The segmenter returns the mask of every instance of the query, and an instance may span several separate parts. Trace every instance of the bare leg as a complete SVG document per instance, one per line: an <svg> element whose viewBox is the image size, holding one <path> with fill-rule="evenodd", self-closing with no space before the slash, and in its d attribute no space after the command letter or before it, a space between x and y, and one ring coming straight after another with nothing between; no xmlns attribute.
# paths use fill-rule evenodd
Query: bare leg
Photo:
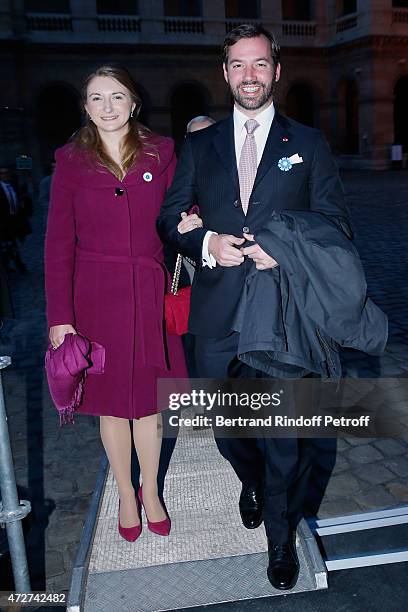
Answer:
<svg viewBox="0 0 408 612"><path fill-rule="evenodd" d="M135 497L135 493L131 481L131 433L128 419L108 416L100 416L100 431L103 444L118 487L120 502L120 520L122 527L133 527L140 523Z"/></svg>
<svg viewBox="0 0 408 612"><path fill-rule="evenodd" d="M162 521L167 517L158 496L157 478L162 440L162 420L160 414L153 414L133 421L133 435L142 477L143 489L143 500L149 520L152 522Z"/></svg>

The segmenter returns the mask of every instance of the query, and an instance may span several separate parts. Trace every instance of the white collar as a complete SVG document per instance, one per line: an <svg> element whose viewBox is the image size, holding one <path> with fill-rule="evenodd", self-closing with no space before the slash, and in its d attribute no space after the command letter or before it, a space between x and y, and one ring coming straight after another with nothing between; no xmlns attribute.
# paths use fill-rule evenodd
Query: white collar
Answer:
<svg viewBox="0 0 408 612"><path fill-rule="evenodd" d="M275 113L273 101L269 106L253 118L258 122L260 126L266 125L271 126ZM241 132L244 128L245 123L250 118L241 111L234 105L233 116L234 124L236 131Z"/></svg>

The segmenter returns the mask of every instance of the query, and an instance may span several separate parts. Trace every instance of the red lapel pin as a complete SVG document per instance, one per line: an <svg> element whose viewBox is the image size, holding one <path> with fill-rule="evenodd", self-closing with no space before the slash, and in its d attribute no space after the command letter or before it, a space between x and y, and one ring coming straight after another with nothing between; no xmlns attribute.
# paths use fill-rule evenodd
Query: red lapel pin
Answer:
<svg viewBox="0 0 408 612"><path fill-rule="evenodd" d="M289 140L289 138L285 136L283 138L282 136L282 141L284 142L288 142Z"/></svg>

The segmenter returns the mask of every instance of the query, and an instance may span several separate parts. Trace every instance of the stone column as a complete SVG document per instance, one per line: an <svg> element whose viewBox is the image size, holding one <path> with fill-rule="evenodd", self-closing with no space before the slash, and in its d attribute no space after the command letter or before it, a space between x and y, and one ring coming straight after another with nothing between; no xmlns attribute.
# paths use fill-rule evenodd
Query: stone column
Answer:
<svg viewBox="0 0 408 612"><path fill-rule="evenodd" d="M26 23L25 14L24 0L8 0L7 4L9 5L6 11L2 10L2 13L9 13L9 17L8 17L11 21L13 31L17 36L25 34L27 31L27 27Z"/></svg>
<svg viewBox="0 0 408 612"><path fill-rule="evenodd" d="M374 15L373 4L375 4L375 0L357 0L357 25L359 36L369 34L372 29L372 23ZM381 5L385 5L388 3L380 0ZM391 4L391 0L390 0L389 4Z"/></svg>
<svg viewBox="0 0 408 612"><path fill-rule="evenodd" d="M276 36L280 39L281 35L282 9L282 5L280 1L271 2L270 0L261 0L260 5L260 9L261 19L262 23L271 28Z"/></svg>
<svg viewBox="0 0 408 612"><path fill-rule="evenodd" d="M97 26L97 19L96 0L71 0L71 12L73 28L74 32L79 34L86 35L90 43L96 36L98 31Z"/></svg>
<svg viewBox="0 0 408 612"><path fill-rule="evenodd" d="M218 0L207 0L202 3L203 9L203 14L205 33L219 38L220 42L222 41L226 33L225 26L225 3Z"/></svg>
<svg viewBox="0 0 408 612"><path fill-rule="evenodd" d="M379 39L372 49L372 66L370 78L372 92L370 114L371 120L370 141L374 168L384 169L390 166L390 146L395 142L394 127L394 93L393 89L400 70L398 62L399 52L403 56L404 50L397 47L382 45Z"/></svg>
<svg viewBox="0 0 408 612"><path fill-rule="evenodd" d="M367 24L370 29L370 34L379 34L377 33L391 34L390 30L392 19L392 1L390 0L386 2L383 0L359 0L359 12L366 12L369 23ZM361 17L359 14L359 20Z"/></svg>
<svg viewBox="0 0 408 612"><path fill-rule="evenodd" d="M154 37L162 37L164 34L164 4L163 0L139 0L139 13L141 20L141 28L143 40L149 43L149 38Z"/></svg>
<svg viewBox="0 0 408 612"><path fill-rule="evenodd" d="M12 19L11 0L6 0L2 3L2 7L0 9L0 38L11 35L13 30L12 23ZM13 5L20 4L20 9L23 10L23 4L15 2Z"/></svg>
<svg viewBox="0 0 408 612"><path fill-rule="evenodd" d="M312 4L312 9L311 20L316 22L317 31L316 32L315 43L319 45L326 45L329 41L333 25L333 16L335 13L334 7L324 0L315 0Z"/></svg>

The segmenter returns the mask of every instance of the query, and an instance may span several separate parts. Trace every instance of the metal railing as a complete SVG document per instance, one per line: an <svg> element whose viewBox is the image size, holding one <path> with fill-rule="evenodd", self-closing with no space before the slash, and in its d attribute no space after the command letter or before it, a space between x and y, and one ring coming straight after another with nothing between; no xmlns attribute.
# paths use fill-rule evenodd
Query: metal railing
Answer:
<svg viewBox="0 0 408 612"><path fill-rule="evenodd" d="M248 19L242 18L241 20L234 18L227 18L225 21L225 33L227 34L236 27L237 27L243 23L250 23L255 25L259 25L261 23L260 20L254 19Z"/></svg>
<svg viewBox="0 0 408 612"><path fill-rule="evenodd" d="M33 31L73 31L71 15L54 14L46 13L48 14L34 13L26 13L26 21L28 30Z"/></svg>
<svg viewBox="0 0 408 612"><path fill-rule="evenodd" d="M164 34L204 34L204 20L201 18L175 17L164 17Z"/></svg>
<svg viewBox="0 0 408 612"><path fill-rule="evenodd" d="M285 22L282 22L282 36L301 37L312 37L316 36L317 28L316 22L294 21L289 21Z"/></svg>
<svg viewBox="0 0 408 612"><path fill-rule="evenodd" d="M130 14L122 15L93 13L88 18L90 31L99 33L116 32L127 34L139 33L148 36L154 31L154 36L158 37L164 35L163 42L170 43L177 41L179 37L185 36L186 43L193 42L191 35L200 35L203 44L214 44L213 32L215 27L218 36L223 27L227 33L244 21L255 24L260 23L259 19L239 19L235 18L215 19L207 19L203 17L165 16L160 16L152 18L144 18L138 15ZM53 32L61 34L61 39L68 35L69 39L82 41L84 32L80 27L76 33L79 21L83 18L74 18L69 14L45 13L35 13L31 12L25 14L28 33L39 33ZM284 20L271 25L275 29L281 32L281 37L295 39L307 38L311 44L315 44L314 39L323 32L319 22L313 21ZM332 26L334 36L356 28L359 24L359 17L357 12L337 18ZM394 9L390 18L394 24L408 24L408 9ZM149 24L155 23L153 30Z"/></svg>
<svg viewBox="0 0 408 612"><path fill-rule="evenodd" d="M213 25L216 24L218 34L223 25L226 34L243 22L256 24L261 23L259 19L245 19L231 18L207 19L203 17L186 17L182 16L168 17L160 15L155 17L143 18L138 15L100 14L91 11L86 17L73 16L68 13L49 13L25 12L25 19L28 33L54 32L64 34L75 34L78 22L85 19L89 24L90 31L106 32L143 33L144 26L142 22L156 22L161 25L163 34L173 34L186 35L197 34L210 35L209 44L214 44L211 37ZM312 38L322 34L321 22L309 21L283 21L272 23L272 29L280 30L283 37L298 38ZM360 24L358 12L339 17L331 24L332 32L336 35L356 28ZM393 24L408 25L408 8L392 8L387 13L387 20ZM83 25L78 30L79 34L78 41L83 35ZM156 25L154 30L157 34L160 30ZM171 42L170 36L166 41ZM206 43L204 36L202 41ZM146 32L150 32L149 27Z"/></svg>
<svg viewBox="0 0 408 612"><path fill-rule="evenodd" d="M393 9L392 14L392 21L393 23L397 23L408 24L408 8L405 9L403 8L399 9Z"/></svg>
<svg viewBox="0 0 408 612"><path fill-rule="evenodd" d="M345 31L356 27L358 22L357 14L352 14L354 15L349 15L336 19L335 25L336 29L336 33L340 33Z"/></svg>
<svg viewBox="0 0 408 612"><path fill-rule="evenodd" d="M6 527L8 543L12 565L15 591L21 593L27 593L31 591L23 530L21 521L31 510L31 502L24 500L20 501L18 496L11 450L3 390L1 370L11 364L11 358L3 355L0 359L0 488L2 501L0 505L0 526Z"/></svg>
<svg viewBox="0 0 408 612"><path fill-rule="evenodd" d="M121 16L113 15L99 15L97 18L98 30L106 32L106 31L113 32L141 32L141 22L139 16L129 16L125 15Z"/></svg>

